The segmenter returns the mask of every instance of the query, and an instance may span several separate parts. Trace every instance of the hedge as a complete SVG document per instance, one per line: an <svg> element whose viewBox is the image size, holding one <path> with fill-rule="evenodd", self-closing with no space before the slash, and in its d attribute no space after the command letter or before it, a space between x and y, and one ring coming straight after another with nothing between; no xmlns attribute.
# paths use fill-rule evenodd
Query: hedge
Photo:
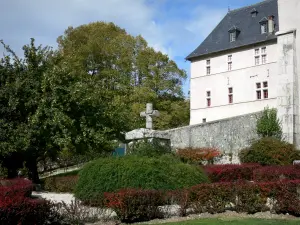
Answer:
<svg viewBox="0 0 300 225"><path fill-rule="evenodd" d="M300 153L292 144L269 137L266 137L253 142L250 147L242 150L239 155L242 163L258 163L262 165L292 165L293 161L299 159Z"/></svg>
<svg viewBox="0 0 300 225"><path fill-rule="evenodd" d="M230 182L237 181L246 180L250 181L253 180L253 171L256 169L261 167L260 163L259 165L254 163L252 164L248 163L250 164L240 164L242 165L234 164L218 165L214 165L204 166L203 168L208 177L209 177L210 181L215 182Z"/></svg>
<svg viewBox="0 0 300 225"><path fill-rule="evenodd" d="M60 224L61 219L55 211L54 212L53 204L48 201L39 199L34 199L30 198L33 185L31 181L24 179L15 179L11 180L0 180L0 224L11 225L15 225L20 224L25 225L40 224L38 225L49 224ZM53 223L55 219L57 223Z"/></svg>
<svg viewBox="0 0 300 225"><path fill-rule="evenodd" d="M262 167L254 170L253 173L253 177L255 181L260 182L276 181L281 180L295 180L300 179L300 170L299 166L265 166L267 167Z"/></svg>
<svg viewBox="0 0 300 225"><path fill-rule="evenodd" d="M178 204L180 208L180 212L181 216L186 216L188 212L195 213L219 213L227 210L231 210L239 212L245 212L251 214L268 210L274 213L288 213L296 216L300 216L300 200L299 196L300 180L292 181L270 182L260 183L246 182L202 184L194 186L190 188L180 190L170 191L166 193L155 190L123 190L113 193L106 193L105 198L106 206L114 209L121 220L125 222L131 222L142 221L162 217L161 206L169 204L170 205ZM271 206L266 203L272 203Z"/></svg>
<svg viewBox="0 0 300 225"><path fill-rule="evenodd" d="M104 192L113 192L122 189L130 188L156 190L172 190L185 188L204 182L208 182L208 179L201 169L197 167L179 162L170 157L154 158L130 156L119 158L102 158L87 164L80 173L79 180L75 189L75 196L86 203L96 200L101 202Z"/></svg>
<svg viewBox="0 0 300 225"><path fill-rule="evenodd" d="M121 222L130 223L135 222L146 221L157 218L163 218L164 214L159 206L163 206L165 203L163 196L163 192L154 190L142 190L128 189L124 189L114 193L104 193L105 199L106 207L111 208L115 211Z"/></svg>
<svg viewBox="0 0 300 225"><path fill-rule="evenodd" d="M6 180L4 179L0 180L0 198L17 196L26 197L30 197L33 189L33 185L31 181L26 179L16 178L18 179L14 179Z"/></svg>

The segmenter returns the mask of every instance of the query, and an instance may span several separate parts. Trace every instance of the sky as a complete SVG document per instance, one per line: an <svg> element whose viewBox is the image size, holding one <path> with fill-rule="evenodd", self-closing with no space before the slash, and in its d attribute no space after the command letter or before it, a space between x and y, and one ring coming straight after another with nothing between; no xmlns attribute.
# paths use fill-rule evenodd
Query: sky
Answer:
<svg viewBox="0 0 300 225"><path fill-rule="evenodd" d="M22 46L29 43L31 37L35 38L37 44L47 45L57 49L56 39L70 26L75 27L92 22L99 21L112 22L124 29L131 35L142 35L151 47L168 55L171 59L175 61L180 68L186 70L189 77L190 75L190 63L184 59L190 53L198 46L228 12L228 8L233 9L253 4L263 0L0 0L0 38L14 50L18 55L22 56ZM185 95L189 90L189 78L185 82L183 88ZM1 45L0 52L2 58L3 50Z"/></svg>

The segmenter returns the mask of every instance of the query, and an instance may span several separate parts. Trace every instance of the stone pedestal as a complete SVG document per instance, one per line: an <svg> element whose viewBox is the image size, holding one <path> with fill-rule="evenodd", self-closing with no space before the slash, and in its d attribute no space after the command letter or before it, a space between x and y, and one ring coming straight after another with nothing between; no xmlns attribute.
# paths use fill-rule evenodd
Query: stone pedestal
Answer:
<svg viewBox="0 0 300 225"><path fill-rule="evenodd" d="M168 133L164 131L160 131L149 129L141 128L126 133L125 135L126 143L127 141L126 147L126 151L137 143L143 141L154 143L154 142L167 147L170 148L171 143L170 142L170 138Z"/></svg>

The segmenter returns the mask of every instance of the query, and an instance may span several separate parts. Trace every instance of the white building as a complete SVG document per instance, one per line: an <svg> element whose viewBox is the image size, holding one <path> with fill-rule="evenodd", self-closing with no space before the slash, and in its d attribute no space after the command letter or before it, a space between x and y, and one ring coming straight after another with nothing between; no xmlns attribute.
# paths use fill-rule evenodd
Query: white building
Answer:
<svg viewBox="0 0 300 225"><path fill-rule="evenodd" d="M191 109L190 125L208 122L255 112L263 110L266 106L278 108L278 116L282 122L283 131L288 141L299 144L299 96L300 58L300 0L267 0L250 6L230 11L202 43L187 58L191 63L191 85L190 89Z"/></svg>

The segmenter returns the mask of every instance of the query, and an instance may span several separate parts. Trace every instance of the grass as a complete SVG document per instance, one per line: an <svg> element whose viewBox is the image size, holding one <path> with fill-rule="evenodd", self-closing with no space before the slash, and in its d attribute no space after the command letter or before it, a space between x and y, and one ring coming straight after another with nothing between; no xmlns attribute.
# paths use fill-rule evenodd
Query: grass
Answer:
<svg viewBox="0 0 300 225"><path fill-rule="evenodd" d="M228 218L219 218L215 219L200 219L196 220L184 221L169 223L165 223L162 225L299 225L300 221L298 220L276 220L256 219L248 219Z"/></svg>

